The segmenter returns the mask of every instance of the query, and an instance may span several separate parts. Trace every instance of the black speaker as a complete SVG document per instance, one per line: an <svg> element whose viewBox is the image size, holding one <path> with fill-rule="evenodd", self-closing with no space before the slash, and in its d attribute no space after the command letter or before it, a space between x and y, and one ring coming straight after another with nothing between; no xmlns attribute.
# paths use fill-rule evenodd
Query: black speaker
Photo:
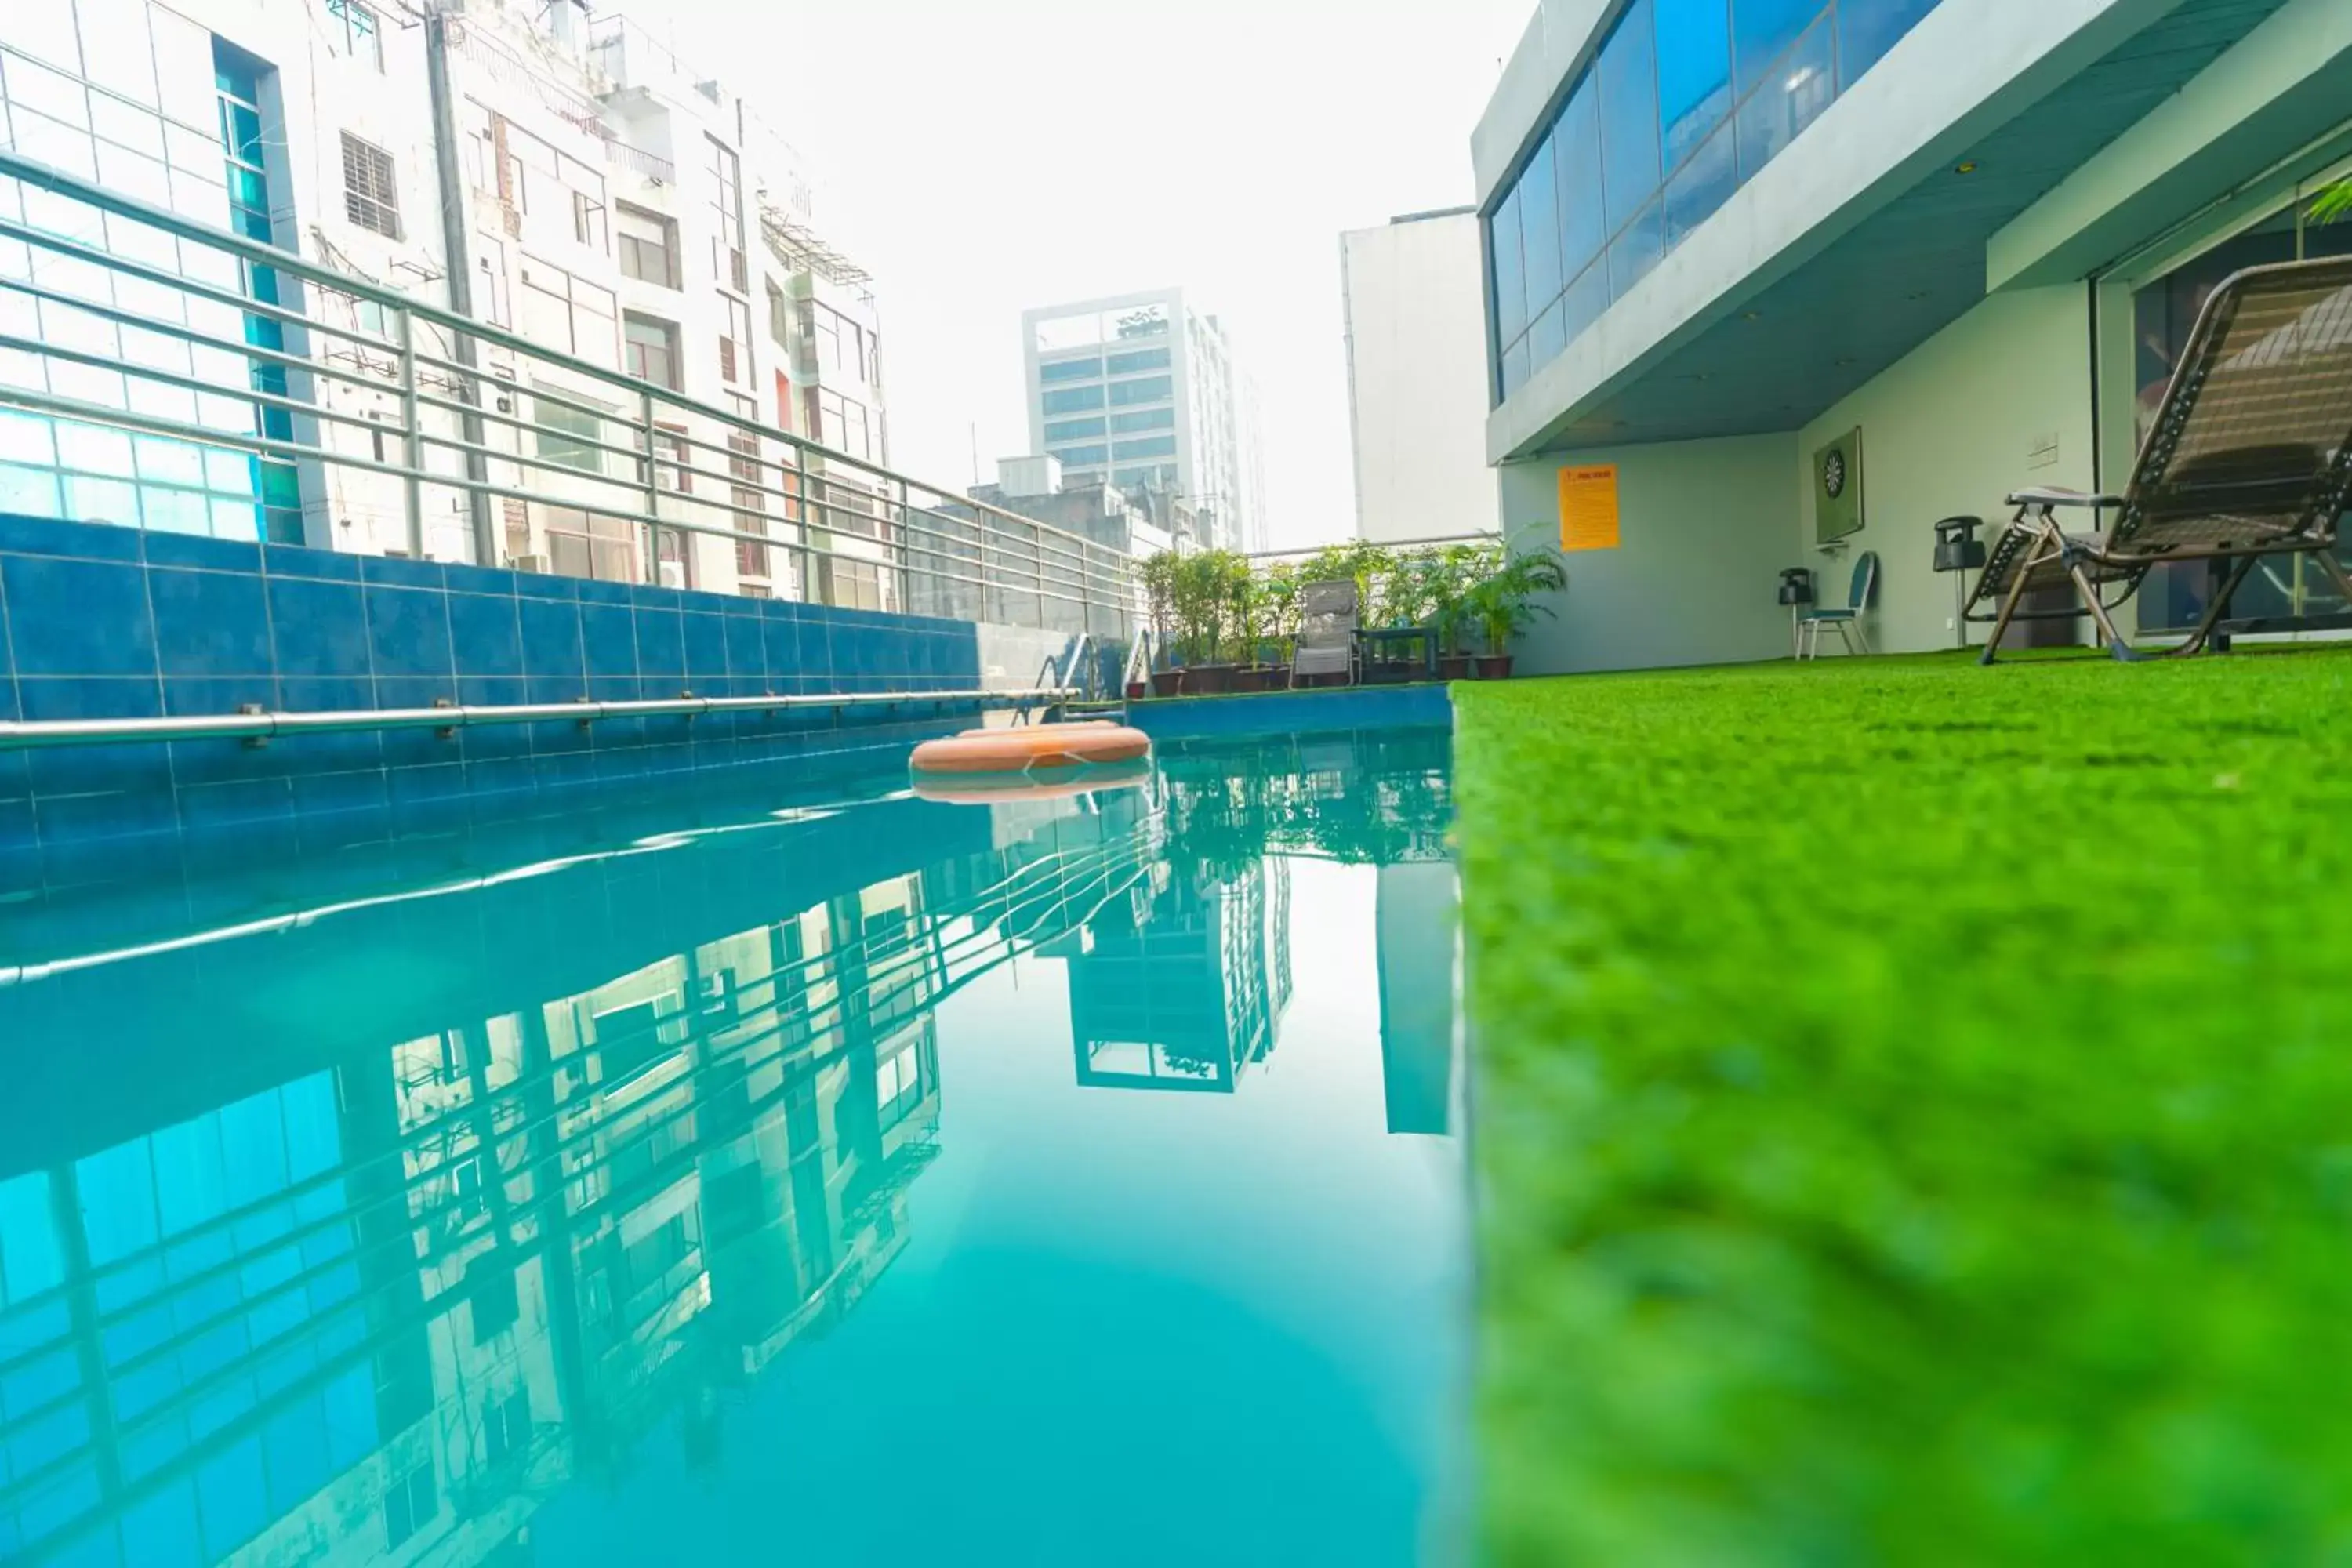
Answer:
<svg viewBox="0 0 2352 1568"><path fill-rule="evenodd" d="M1973 536L1983 525L1983 519L1971 516L1958 516L1943 520L1933 525L1937 537L1933 570L1938 573L1957 572L1979 569L1985 565L1988 558L1986 546Z"/></svg>

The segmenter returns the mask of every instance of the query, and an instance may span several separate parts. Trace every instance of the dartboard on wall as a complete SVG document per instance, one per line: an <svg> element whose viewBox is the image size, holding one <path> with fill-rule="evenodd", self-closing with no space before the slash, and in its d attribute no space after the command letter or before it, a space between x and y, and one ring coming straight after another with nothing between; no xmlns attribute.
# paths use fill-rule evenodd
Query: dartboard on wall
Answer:
<svg viewBox="0 0 2352 1568"><path fill-rule="evenodd" d="M1814 453L1816 542L1826 543L1859 531L1864 526L1861 432L1858 426Z"/></svg>

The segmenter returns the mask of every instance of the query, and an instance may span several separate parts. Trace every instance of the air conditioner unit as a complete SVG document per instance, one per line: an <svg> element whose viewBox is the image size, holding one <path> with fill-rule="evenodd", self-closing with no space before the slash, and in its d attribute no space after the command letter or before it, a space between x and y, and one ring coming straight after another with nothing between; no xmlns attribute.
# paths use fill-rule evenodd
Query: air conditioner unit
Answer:
<svg viewBox="0 0 2352 1568"><path fill-rule="evenodd" d="M514 556L509 563L511 569L518 572L543 574L549 574L548 559L544 554L532 553Z"/></svg>
<svg viewBox="0 0 2352 1568"><path fill-rule="evenodd" d="M686 586L683 563L673 560L663 560L658 564L659 585L680 590Z"/></svg>

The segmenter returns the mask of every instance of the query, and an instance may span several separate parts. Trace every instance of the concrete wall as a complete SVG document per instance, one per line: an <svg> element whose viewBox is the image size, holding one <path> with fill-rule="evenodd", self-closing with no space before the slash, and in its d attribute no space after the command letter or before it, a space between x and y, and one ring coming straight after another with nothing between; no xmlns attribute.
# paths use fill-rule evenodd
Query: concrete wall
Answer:
<svg viewBox="0 0 2352 1568"><path fill-rule="evenodd" d="M1796 544L1801 471L1793 438L1786 434L1584 451L1559 458L1507 465L1500 470L1505 529L1517 548L1558 543L1558 472L1564 464L1615 463L1619 468L1622 542L1615 550L1580 552L1566 556L1570 584L1516 649L1525 672L1542 674L1759 660L1786 655L1789 646L1788 613L1775 603L1777 573L1808 559Z"/></svg>
<svg viewBox="0 0 2352 1568"><path fill-rule="evenodd" d="M1802 429L1794 440L1792 481L1798 500L1795 531L1783 541L1789 562L1814 564L1826 603L1842 603L1854 551L1874 550L1881 558L1881 587L1873 643L1885 652L1915 651L1955 646L1951 578L1932 573L1933 523L1947 515L1973 514L1986 518L1988 544L2008 514L2002 497L2024 485L2094 488L2088 287L2078 283L1996 294ZM1864 526L1844 552L1816 549L1810 464L1817 447L1858 425L1862 429Z"/></svg>
<svg viewBox="0 0 2352 1568"><path fill-rule="evenodd" d="M1497 484L1485 452L1487 359L1484 346L1481 238L1477 216L1467 211L1394 222L1340 237L1357 503L1357 536L1369 541L1390 542L1451 535L1486 528L1496 512Z"/></svg>

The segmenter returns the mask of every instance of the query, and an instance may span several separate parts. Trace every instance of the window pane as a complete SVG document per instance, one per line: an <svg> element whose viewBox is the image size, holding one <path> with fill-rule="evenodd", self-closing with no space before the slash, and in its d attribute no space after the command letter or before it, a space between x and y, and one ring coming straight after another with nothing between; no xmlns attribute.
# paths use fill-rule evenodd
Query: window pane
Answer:
<svg viewBox="0 0 2352 1568"><path fill-rule="evenodd" d="M1128 459L1173 456L1176 451L1176 443L1173 436L1115 442L1113 457L1123 460Z"/></svg>
<svg viewBox="0 0 2352 1568"><path fill-rule="evenodd" d="M1518 184L1527 309L1532 316L1555 300L1561 282L1556 208L1557 189L1552 141L1548 137L1528 163Z"/></svg>
<svg viewBox="0 0 2352 1568"><path fill-rule="evenodd" d="M1529 362L1529 374L1538 371L1559 354L1565 345L1561 303L1556 299L1550 306L1538 315L1530 325L1526 341Z"/></svg>
<svg viewBox="0 0 2352 1568"><path fill-rule="evenodd" d="M1724 203L1738 184L1733 131L1727 127L1721 130L1691 155L1686 163L1668 182L1664 197L1664 247L1670 250Z"/></svg>
<svg viewBox="0 0 2352 1568"><path fill-rule="evenodd" d="M1116 434L1173 428L1174 412L1172 408L1160 408L1113 416L1109 426Z"/></svg>
<svg viewBox="0 0 2352 1568"><path fill-rule="evenodd" d="M1112 384L1110 387L1110 404L1115 406L1151 403L1169 399L1172 395L1172 377L1160 376ZM1078 389L1097 392L1100 389Z"/></svg>
<svg viewBox="0 0 2352 1568"><path fill-rule="evenodd" d="M1108 460L1108 452L1103 445L1097 444L1054 451L1050 454L1067 464L1099 464Z"/></svg>
<svg viewBox="0 0 2352 1568"><path fill-rule="evenodd" d="M1045 426L1045 440L1056 441L1098 437L1106 435L1106 421L1098 417L1050 423Z"/></svg>
<svg viewBox="0 0 2352 1568"><path fill-rule="evenodd" d="M1098 384L1045 391L1042 396L1043 412L1049 415L1085 412L1101 409L1104 405L1104 389Z"/></svg>
<svg viewBox="0 0 2352 1568"><path fill-rule="evenodd" d="M1843 0L1838 14L1838 63L1842 82L1850 85L1873 65L1933 8L1938 0Z"/></svg>
<svg viewBox="0 0 2352 1568"><path fill-rule="evenodd" d="M1665 170L1676 170L1727 113L1731 103L1727 0L1654 0L1660 117Z"/></svg>
<svg viewBox="0 0 2352 1568"><path fill-rule="evenodd" d="M1598 66L1604 165L1605 208L1610 228L1613 231L1655 192L1660 177L1659 133L1651 0L1636 0L1602 51Z"/></svg>
<svg viewBox="0 0 2352 1568"><path fill-rule="evenodd" d="M1633 218L1609 248L1608 258L1612 300L1623 298L1630 289L1652 269L1664 252L1660 205L1654 201Z"/></svg>
<svg viewBox="0 0 2352 1568"><path fill-rule="evenodd" d="M1102 363L1097 359L1082 359L1044 363L1038 368L1041 381L1048 383L1098 378L1102 373Z"/></svg>
<svg viewBox="0 0 2352 1568"><path fill-rule="evenodd" d="M1571 343L1607 309L1611 301L1606 260L1597 259L1564 289L1561 303L1563 342Z"/></svg>
<svg viewBox="0 0 2352 1568"><path fill-rule="evenodd" d="M1604 226L1597 91L1589 78L1570 98L1553 133L1557 175L1561 261L1565 275L1573 276L1598 252L1606 236Z"/></svg>
<svg viewBox="0 0 2352 1568"><path fill-rule="evenodd" d="M1111 354L1107 362L1111 374L1121 374L1169 368L1171 363L1170 352L1166 347L1150 350Z"/></svg>
<svg viewBox="0 0 2352 1568"><path fill-rule="evenodd" d="M1738 93L1744 96L1761 81L1779 56L1826 9L1822 0L1735 0L1734 43Z"/></svg>
<svg viewBox="0 0 2352 1568"><path fill-rule="evenodd" d="M1502 363L1502 383L1504 398L1507 398L1525 384L1529 373L1528 350L1523 338L1504 353Z"/></svg>
<svg viewBox="0 0 2352 1568"><path fill-rule="evenodd" d="M1830 18L1823 17L1780 59L1764 82L1738 110L1737 131L1741 179L1751 178L1833 100L1834 88L1832 68L1832 29Z"/></svg>
<svg viewBox="0 0 2352 1568"><path fill-rule="evenodd" d="M1498 342L1508 343L1521 336L1526 323L1526 300L1522 266L1519 191L1516 186L1494 216L1490 224L1496 331Z"/></svg>

